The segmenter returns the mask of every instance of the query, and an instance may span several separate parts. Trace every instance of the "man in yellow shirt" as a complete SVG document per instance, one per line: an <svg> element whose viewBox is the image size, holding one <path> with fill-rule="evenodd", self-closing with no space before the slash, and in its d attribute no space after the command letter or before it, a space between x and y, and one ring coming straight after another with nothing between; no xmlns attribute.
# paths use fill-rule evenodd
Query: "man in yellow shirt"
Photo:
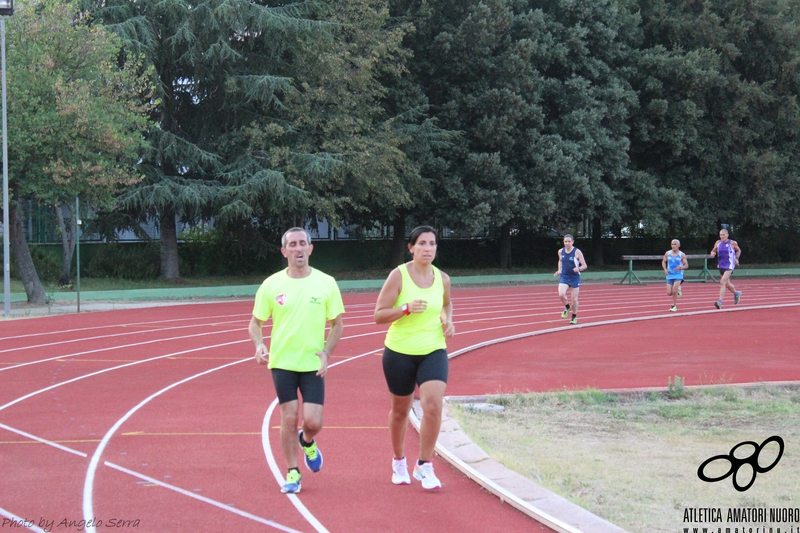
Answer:
<svg viewBox="0 0 800 533"><path fill-rule="evenodd" d="M249 335L256 348L255 359L260 365L268 364L281 408L281 443L288 470L282 493L299 493L301 489L301 475L299 471L296 444L299 439L306 466L315 473L323 466L322 454L313 438L322 430L324 395L324 378L328 368L328 358L342 336L344 307L338 286L332 277L310 267L308 260L313 250L308 232L302 228L295 227L288 230L282 237L281 253L287 259L288 267L266 279L257 291L252 317L249 326ZM264 322L271 317L273 324L269 350L264 342L262 330ZM298 432L299 408L298 389L303 400L303 428ZM328 321L332 325L326 339L325 331Z"/></svg>

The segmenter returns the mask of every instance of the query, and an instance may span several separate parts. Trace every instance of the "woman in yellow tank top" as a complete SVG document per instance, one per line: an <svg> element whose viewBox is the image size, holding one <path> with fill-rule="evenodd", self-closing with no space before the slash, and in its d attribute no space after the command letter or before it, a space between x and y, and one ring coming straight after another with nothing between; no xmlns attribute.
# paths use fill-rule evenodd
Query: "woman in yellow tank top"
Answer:
<svg viewBox="0 0 800 533"><path fill-rule="evenodd" d="M413 475L425 489L441 488L441 483L435 475L431 461L440 429L443 400L448 374L448 365L445 339L453 336L455 331L452 321L453 306L450 297L450 277L431 264L437 255L437 232L429 226L420 226L411 232L407 246L413 259L393 270L385 282L376 302L375 319L377 324L391 323L387 333L382 361L391 401L389 424L393 453L392 482L399 485L410 484L404 449L408 415L412 406L415 385L419 385L423 417L421 422L419 459L414 467Z"/></svg>

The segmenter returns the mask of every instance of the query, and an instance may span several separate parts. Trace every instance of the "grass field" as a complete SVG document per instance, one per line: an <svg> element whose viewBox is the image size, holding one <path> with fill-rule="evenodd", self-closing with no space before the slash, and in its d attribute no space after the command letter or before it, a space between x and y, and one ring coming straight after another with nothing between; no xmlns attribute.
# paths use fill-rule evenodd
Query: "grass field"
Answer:
<svg viewBox="0 0 800 533"><path fill-rule="evenodd" d="M470 437L492 457L543 486L632 533L670 532L683 531L685 510L704 507L726 508L800 508L800 453L795 444L800 438L800 387L791 388L762 386L754 388L727 387L680 391L674 399L656 393L623 396L596 391L567 392L499 397L490 401L506 406L503 412L476 412L457 405L451 413ZM745 492L735 491L730 477L712 484L698 479L697 468L711 456L726 454L738 443L751 440L759 444L775 434L785 441L785 449L778 465L770 472L758 474L753 486ZM757 460L762 467L770 464L778 456L778 444L768 444ZM710 478L721 475L730 468L728 462L715 462L706 473ZM740 486L745 486L753 472L747 465L736 474ZM743 459L753 454L754 446L742 447L735 455Z"/></svg>
<svg viewBox="0 0 800 533"><path fill-rule="evenodd" d="M116 278L81 278L81 291L124 290L185 287L203 287L260 284L270 273L240 276L216 276L185 278L173 280L154 279L150 280L128 280ZM452 277L487 275L543 274L555 272L555 261L552 268L468 269L444 269ZM339 280L360 280L385 279L390 269L380 269L332 271L327 272ZM800 268L800 263L780 263L778 264L755 264L743 265L742 268L755 269ZM591 271L622 272L627 271L627 265L608 265L601 267L590 266ZM644 262L636 266L636 270L660 270L660 263L656 262ZM22 283L16 279L11 279L11 292L25 292ZM46 292L60 291L55 281L43 282Z"/></svg>

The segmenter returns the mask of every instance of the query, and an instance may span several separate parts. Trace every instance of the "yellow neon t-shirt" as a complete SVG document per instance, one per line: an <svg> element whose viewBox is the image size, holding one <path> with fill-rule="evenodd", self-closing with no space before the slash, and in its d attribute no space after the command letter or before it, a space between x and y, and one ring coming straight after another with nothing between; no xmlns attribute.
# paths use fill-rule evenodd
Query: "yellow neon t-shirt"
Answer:
<svg viewBox="0 0 800 533"><path fill-rule="evenodd" d="M269 369L276 368L298 372L318 371L320 367L320 358L315 354L324 348L326 323L344 313L344 307L340 291L334 278L313 268L311 274L304 278L290 278L285 270L275 273L264 281L257 291L252 315L265 322L271 315L273 324L269 349Z"/></svg>
<svg viewBox="0 0 800 533"><path fill-rule="evenodd" d="M413 281L408 272L406 264L402 264L398 266L402 278L402 289L393 307L416 300L426 300L428 309L422 313L413 313L396 320L390 326L385 341L385 346L393 351L408 355L426 355L436 350L446 348L446 343L442 327L440 316L443 306L444 296L444 288L440 270L433 265L434 281L430 288L420 288Z"/></svg>

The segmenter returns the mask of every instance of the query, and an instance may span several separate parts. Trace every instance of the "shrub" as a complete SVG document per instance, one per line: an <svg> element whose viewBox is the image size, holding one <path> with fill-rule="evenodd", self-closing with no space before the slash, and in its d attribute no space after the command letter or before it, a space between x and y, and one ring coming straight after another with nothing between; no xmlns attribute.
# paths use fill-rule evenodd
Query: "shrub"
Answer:
<svg viewBox="0 0 800 533"><path fill-rule="evenodd" d="M105 277L135 280L156 279L160 273L160 249L157 243L132 243L126 244L111 243L101 247L90 261L85 273L87 277L101 278Z"/></svg>

